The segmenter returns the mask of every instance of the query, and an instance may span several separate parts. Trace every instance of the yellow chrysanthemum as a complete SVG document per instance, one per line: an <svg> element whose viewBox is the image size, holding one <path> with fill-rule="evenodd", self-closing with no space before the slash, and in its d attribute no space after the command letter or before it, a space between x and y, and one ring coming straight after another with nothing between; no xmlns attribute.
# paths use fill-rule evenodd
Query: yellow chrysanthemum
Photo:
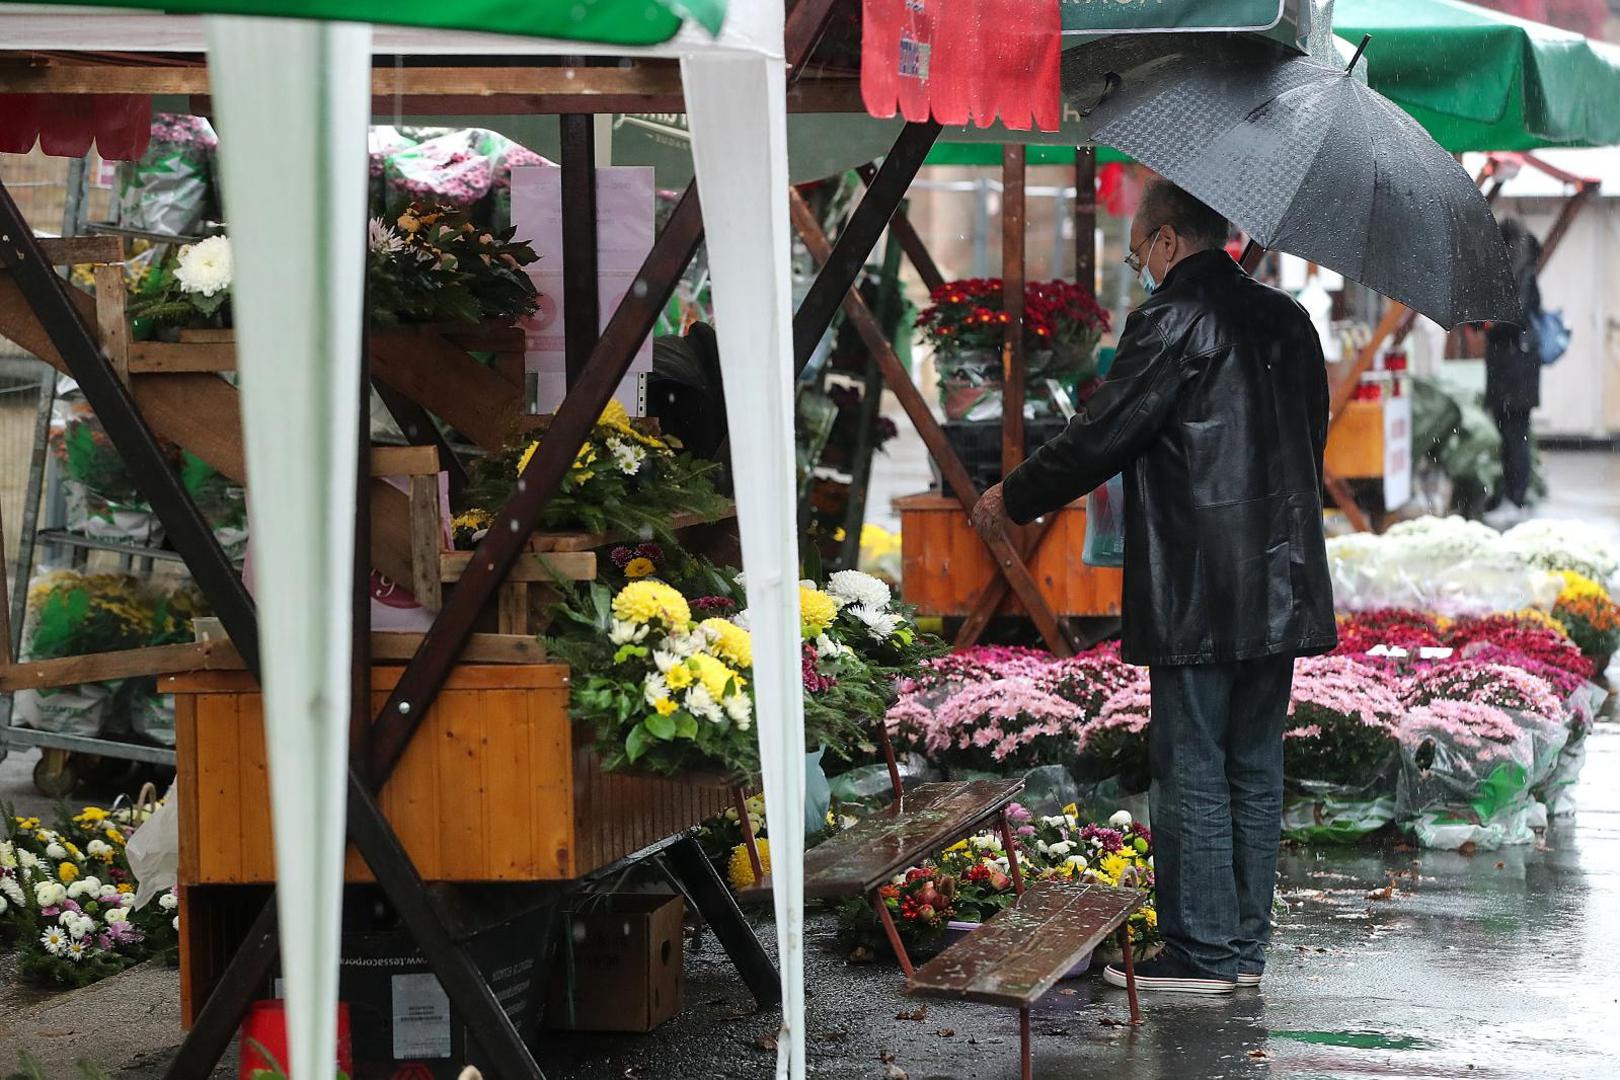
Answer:
<svg viewBox="0 0 1620 1080"><path fill-rule="evenodd" d="M755 881L752 863L746 844L739 844L732 851L728 865L728 878L733 888L740 891L753 885ZM755 839L762 870L767 876L771 873L771 865L769 843L767 839Z"/></svg>
<svg viewBox="0 0 1620 1080"><path fill-rule="evenodd" d="M1606 601L1610 599L1608 590L1597 582L1574 571L1563 571L1559 573L1563 583L1559 599L1565 602L1586 597L1600 598Z"/></svg>
<svg viewBox="0 0 1620 1080"><path fill-rule="evenodd" d="M1158 924L1158 920L1155 907L1144 907L1142 910L1144 920L1149 927L1156 928Z"/></svg>
<svg viewBox="0 0 1620 1080"><path fill-rule="evenodd" d="M70 862L62 862L57 869L57 876L59 881L63 884L70 884L76 880L80 876L80 872L77 866Z"/></svg>
<svg viewBox="0 0 1620 1080"><path fill-rule="evenodd" d="M92 823L101 821L107 817L108 813L105 809L94 806L85 806L74 820L80 823Z"/></svg>
<svg viewBox="0 0 1620 1080"><path fill-rule="evenodd" d="M741 685L740 675L720 660L707 654L699 653L690 658L689 663L697 678L715 700L719 701L725 697L728 684L735 678Z"/></svg>
<svg viewBox="0 0 1620 1080"><path fill-rule="evenodd" d="M613 614L621 620L641 625L660 618L670 628L684 628L691 623L690 607L679 591L659 581L645 579L632 582L619 592L613 602Z"/></svg>
<svg viewBox="0 0 1620 1080"><path fill-rule="evenodd" d="M1538 608L1524 608L1513 613L1513 617L1519 621L1543 627L1555 631L1561 635L1568 636L1562 623L1549 613Z"/></svg>
<svg viewBox="0 0 1620 1080"><path fill-rule="evenodd" d="M120 894L127 894L135 891L134 886L128 883L120 883L115 887Z"/></svg>
<svg viewBox="0 0 1620 1080"><path fill-rule="evenodd" d="M630 560L625 567L626 577L632 580L637 580L651 576L656 570L656 566L652 560L647 558L639 556Z"/></svg>
<svg viewBox="0 0 1620 1080"><path fill-rule="evenodd" d="M653 703L653 707L660 716L667 716L676 711L678 707L674 701L667 696L660 698Z"/></svg>
<svg viewBox="0 0 1620 1080"><path fill-rule="evenodd" d="M645 434L635 428L625 407L615 399L608 403L597 423L598 427L631 440L649 449L665 453L669 452L669 446L664 440Z"/></svg>
<svg viewBox="0 0 1620 1080"><path fill-rule="evenodd" d="M463 528L473 532L488 529L492 523L492 516L487 510L480 508L471 508L456 516L453 520L453 527L458 528Z"/></svg>
<svg viewBox="0 0 1620 1080"><path fill-rule="evenodd" d="M805 639L813 639L823 634L836 617L838 612L838 604L832 596L819 590L800 585L801 630Z"/></svg>
<svg viewBox="0 0 1620 1080"><path fill-rule="evenodd" d="M521 475L526 469L533 456L538 450L540 444L537 440L530 443L520 458L517 467L517 474Z"/></svg>
<svg viewBox="0 0 1620 1080"><path fill-rule="evenodd" d="M1104 856L1100 862L1100 870L1108 879L1110 884L1117 884L1126 870L1130 865L1130 859L1122 854L1115 853L1110 855Z"/></svg>
<svg viewBox="0 0 1620 1080"><path fill-rule="evenodd" d="M701 624L704 629L710 631L716 638L715 651L721 658L742 669L752 668L751 634L728 620L720 618L709 618Z"/></svg>
<svg viewBox="0 0 1620 1080"><path fill-rule="evenodd" d="M685 664L678 664L670 669L666 676L666 680L671 689L678 690L684 690L695 682L696 676L692 668Z"/></svg>

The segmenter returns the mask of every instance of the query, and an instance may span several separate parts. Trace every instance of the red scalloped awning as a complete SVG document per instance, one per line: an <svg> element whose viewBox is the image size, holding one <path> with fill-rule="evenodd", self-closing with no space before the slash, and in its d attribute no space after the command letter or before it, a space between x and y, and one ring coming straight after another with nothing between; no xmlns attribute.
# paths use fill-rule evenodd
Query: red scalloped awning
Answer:
<svg viewBox="0 0 1620 1080"><path fill-rule="evenodd" d="M0 94L0 152L21 154L30 152L37 142L46 155L81 158L94 144L104 160L138 160L145 152L150 141L152 107L150 95L84 94Z"/></svg>
<svg viewBox="0 0 1620 1080"><path fill-rule="evenodd" d="M1058 0L863 0L862 97L868 113L882 119L901 114L907 121L988 127L999 118L1007 129L1056 131L1060 124L1061 15Z"/></svg>

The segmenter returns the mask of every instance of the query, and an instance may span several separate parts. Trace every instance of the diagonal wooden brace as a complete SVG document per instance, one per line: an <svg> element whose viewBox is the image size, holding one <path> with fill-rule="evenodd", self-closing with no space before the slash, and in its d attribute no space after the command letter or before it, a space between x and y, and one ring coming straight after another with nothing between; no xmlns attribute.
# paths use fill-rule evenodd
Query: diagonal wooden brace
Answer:
<svg viewBox="0 0 1620 1080"><path fill-rule="evenodd" d="M843 304L846 315L881 368L886 382L898 398L939 466L949 488L969 514L980 495L971 478L857 289L847 287ZM1073 652L1052 611L1019 552L1006 534L983 538L1000 571L1023 602L1051 651L1063 657ZM832 250L815 216L796 191L790 191L790 212L795 228L815 261L822 263Z"/></svg>

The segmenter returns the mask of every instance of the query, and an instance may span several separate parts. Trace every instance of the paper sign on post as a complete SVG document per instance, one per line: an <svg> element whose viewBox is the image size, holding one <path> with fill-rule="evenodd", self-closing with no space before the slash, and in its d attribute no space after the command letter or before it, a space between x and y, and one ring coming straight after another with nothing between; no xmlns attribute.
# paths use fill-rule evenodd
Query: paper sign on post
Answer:
<svg viewBox="0 0 1620 1080"><path fill-rule="evenodd" d="M530 242L541 258L526 268L540 295L538 311L522 320L526 336L525 368L535 389L529 406L537 413L553 413L566 395L566 368L563 285L564 251L562 237L561 167L552 165L513 168L512 173L512 217L517 240ZM600 328L605 326L632 285L654 240L654 170L644 165L597 168L597 231ZM643 341L615 395L633 416L642 414L639 390L641 378L652 371L651 335Z"/></svg>

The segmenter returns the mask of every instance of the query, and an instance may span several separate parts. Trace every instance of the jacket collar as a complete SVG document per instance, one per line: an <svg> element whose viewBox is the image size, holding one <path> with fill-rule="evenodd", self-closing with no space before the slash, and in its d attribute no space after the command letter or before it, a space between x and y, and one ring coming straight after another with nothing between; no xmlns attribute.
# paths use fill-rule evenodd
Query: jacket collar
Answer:
<svg viewBox="0 0 1620 1080"><path fill-rule="evenodd" d="M1185 279L1199 278L1220 273L1242 272L1241 268L1223 247L1204 250L1188 256L1176 264L1167 274L1160 290L1168 289L1173 283Z"/></svg>

